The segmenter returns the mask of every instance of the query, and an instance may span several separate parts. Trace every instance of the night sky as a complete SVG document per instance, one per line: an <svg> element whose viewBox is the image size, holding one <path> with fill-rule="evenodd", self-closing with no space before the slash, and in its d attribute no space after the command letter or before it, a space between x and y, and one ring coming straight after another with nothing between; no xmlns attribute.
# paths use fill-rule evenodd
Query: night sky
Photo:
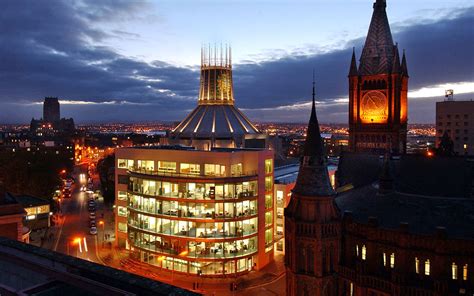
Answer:
<svg viewBox="0 0 474 296"><path fill-rule="evenodd" d="M181 120L198 102L200 50L203 44L232 44L234 63L234 85L236 104L254 121L306 122L310 107L312 68L316 73L318 116L322 122L346 123L348 104L348 70L353 46L359 58L371 17L373 1L234 1L227 5L206 1L158 1L152 2L130 1L18 1L2 0L0 6L0 123L26 123L33 117L41 117L41 102L45 96L58 96L62 102L62 115L75 118L76 122L124 122ZM454 88L456 99L474 99L474 7L470 1L426 1L388 0L388 15L395 41L406 51L409 74L409 123L434 123L435 102L444 99L444 89Z"/></svg>

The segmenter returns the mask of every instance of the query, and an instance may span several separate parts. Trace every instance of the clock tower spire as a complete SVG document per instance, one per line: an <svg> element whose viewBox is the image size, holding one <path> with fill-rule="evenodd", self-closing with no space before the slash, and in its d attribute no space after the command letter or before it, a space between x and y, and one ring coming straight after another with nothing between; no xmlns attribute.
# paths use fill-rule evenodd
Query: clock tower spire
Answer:
<svg viewBox="0 0 474 296"><path fill-rule="evenodd" d="M386 12L387 5L385 0L376 0L373 7L373 13L364 47L360 58L359 69L355 70L356 65L353 53L351 63L349 77L349 139L351 151L383 154L388 151L402 154L406 152L407 117L407 102L408 78L405 54L400 64L398 45L394 44Z"/></svg>

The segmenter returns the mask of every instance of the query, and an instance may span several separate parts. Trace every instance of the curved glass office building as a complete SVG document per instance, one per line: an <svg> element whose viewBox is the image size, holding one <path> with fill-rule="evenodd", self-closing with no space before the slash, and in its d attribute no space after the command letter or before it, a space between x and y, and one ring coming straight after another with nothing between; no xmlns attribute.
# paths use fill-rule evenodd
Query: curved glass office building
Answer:
<svg viewBox="0 0 474 296"><path fill-rule="evenodd" d="M142 261L157 267L183 273L210 276L221 276L231 274L245 273L254 268L260 269L273 259L273 153L268 150L235 149L195 150L189 147L175 146L150 147L122 148L116 151L117 168L116 173L117 199L116 208L117 238L118 244L130 249Z"/></svg>

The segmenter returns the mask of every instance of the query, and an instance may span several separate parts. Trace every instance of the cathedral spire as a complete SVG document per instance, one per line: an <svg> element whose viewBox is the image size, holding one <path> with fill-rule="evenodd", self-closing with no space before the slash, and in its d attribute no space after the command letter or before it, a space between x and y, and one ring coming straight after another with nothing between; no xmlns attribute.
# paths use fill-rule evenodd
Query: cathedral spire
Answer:
<svg viewBox="0 0 474 296"><path fill-rule="evenodd" d="M408 76L407 62L406 61L405 50L403 50L403 55L402 59L401 68L402 73L406 76Z"/></svg>
<svg viewBox="0 0 474 296"><path fill-rule="evenodd" d="M358 75L357 64L355 52L355 48L353 48L353 50L351 62L349 74L349 76L354 76Z"/></svg>
<svg viewBox="0 0 474 296"><path fill-rule="evenodd" d="M303 156L300 166L298 177L293 191L296 193L307 196L330 196L334 194L334 191L330 183L329 178L324 150L324 146L322 141L320 129L316 113L315 101L315 89L314 72L313 74L313 87L312 108L310 118L308 125L306 139L304 147Z"/></svg>
<svg viewBox="0 0 474 296"><path fill-rule="evenodd" d="M394 44L386 12L386 0L377 0L374 4L373 9L374 9L367 37L362 53L360 63L359 73L363 75L390 73L391 69L391 65L393 58L393 48Z"/></svg>

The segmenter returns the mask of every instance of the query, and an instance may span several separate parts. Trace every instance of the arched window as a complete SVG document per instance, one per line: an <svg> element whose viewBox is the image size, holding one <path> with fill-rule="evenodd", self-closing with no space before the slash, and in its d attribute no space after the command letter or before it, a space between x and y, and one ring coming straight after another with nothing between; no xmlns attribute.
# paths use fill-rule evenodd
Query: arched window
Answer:
<svg viewBox="0 0 474 296"><path fill-rule="evenodd" d="M463 267L463 280L466 281L468 277L468 264L465 264Z"/></svg>
<svg viewBox="0 0 474 296"><path fill-rule="evenodd" d="M391 253L390 258L390 267L393 269L395 265L395 254L393 253Z"/></svg>
<svg viewBox="0 0 474 296"><path fill-rule="evenodd" d="M429 276L430 274L430 261L428 258L425 262L425 275Z"/></svg>
<svg viewBox="0 0 474 296"><path fill-rule="evenodd" d="M364 244L362 247L362 254L361 252L362 256L362 260L366 260L366 254L367 256L366 251L367 253L366 248L366 247Z"/></svg>
<svg viewBox="0 0 474 296"><path fill-rule="evenodd" d="M458 267L454 261L451 266L452 279L455 280L459 279L458 278Z"/></svg>
<svg viewBox="0 0 474 296"><path fill-rule="evenodd" d="M415 258L415 271L418 275L419 273L419 263L420 263L418 258L416 256Z"/></svg>

